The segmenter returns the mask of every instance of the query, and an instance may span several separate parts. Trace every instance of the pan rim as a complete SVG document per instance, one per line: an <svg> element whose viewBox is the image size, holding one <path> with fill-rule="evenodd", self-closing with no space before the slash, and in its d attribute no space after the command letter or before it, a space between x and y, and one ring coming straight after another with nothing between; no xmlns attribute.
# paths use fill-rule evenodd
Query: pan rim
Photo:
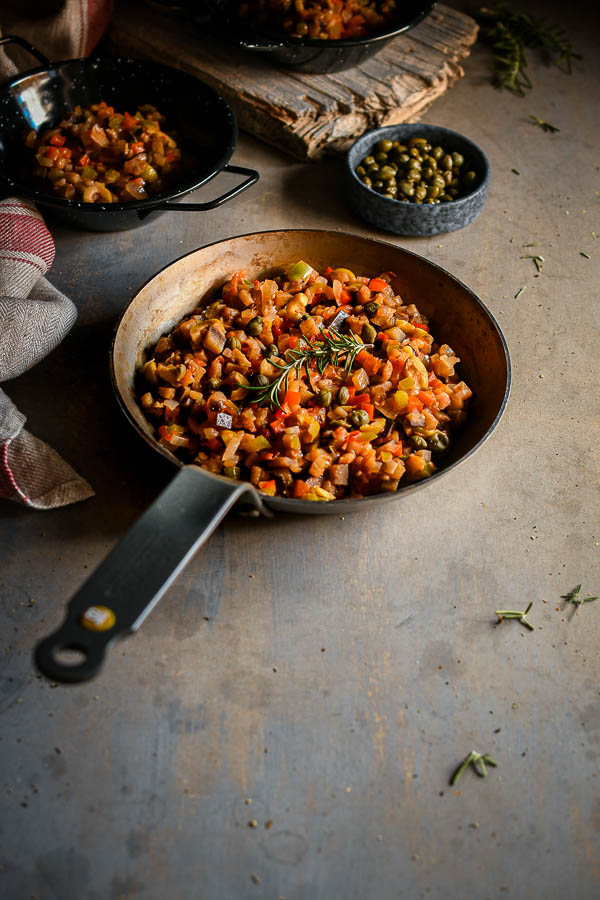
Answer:
<svg viewBox="0 0 600 900"><path fill-rule="evenodd" d="M436 481L459 466L473 455L488 439L496 429L506 409L512 385L512 366L507 341L496 318L475 292L449 271L418 253L388 241L334 229L296 228L249 232L213 241L187 252L163 266L138 287L119 316L115 325L109 352L110 379L117 402L128 421L149 446L170 462L180 468L186 464L161 447L156 440L143 430L131 414L119 388L114 362L115 347L122 322L130 307L139 295L148 285L169 268L198 252L232 240L257 237L263 235L292 234L317 234L356 239L400 251L423 261L461 286L484 312L494 329L500 341L506 367L506 382L502 401L492 423L478 441L464 454L429 478L407 484L393 492L385 492L358 498L347 498L318 503L294 498L272 497L256 493L263 504L278 511L299 514L319 514L353 512L379 505L407 495ZM207 477L232 483L231 479L203 470Z"/></svg>

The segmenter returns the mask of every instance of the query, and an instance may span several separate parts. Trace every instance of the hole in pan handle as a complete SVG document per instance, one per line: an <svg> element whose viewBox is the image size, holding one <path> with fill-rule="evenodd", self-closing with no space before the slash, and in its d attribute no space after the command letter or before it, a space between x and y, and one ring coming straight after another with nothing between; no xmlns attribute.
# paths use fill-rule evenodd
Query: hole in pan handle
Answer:
<svg viewBox="0 0 600 900"><path fill-rule="evenodd" d="M158 207L159 209L176 211L204 211L216 208L244 191L259 180L259 174L257 171L234 165L226 165L219 171L243 175L247 176L245 180L218 197L210 201L199 203L183 203L172 201L166 201Z"/></svg>
<svg viewBox="0 0 600 900"><path fill-rule="evenodd" d="M40 51L33 45L18 35L7 35L0 38L0 46L10 43L16 43L36 57L42 64L44 66L48 68L52 66L52 62Z"/></svg>
<svg viewBox="0 0 600 900"><path fill-rule="evenodd" d="M244 495L257 510L268 515L251 483L230 481L209 475L196 466L184 466L159 496L133 525L68 604L66 617L59 629L38 644L34 656L39 671L54 681L75 683L90 679L100 670L107 649L119 639L137 630L164 593L199 548L209 537L231 507Z"/></svg>

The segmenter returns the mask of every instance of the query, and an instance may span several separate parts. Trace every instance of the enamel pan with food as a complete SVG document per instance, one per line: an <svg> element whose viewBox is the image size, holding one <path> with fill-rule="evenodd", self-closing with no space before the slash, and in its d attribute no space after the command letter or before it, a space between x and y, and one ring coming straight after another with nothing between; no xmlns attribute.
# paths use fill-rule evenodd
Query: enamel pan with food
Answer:
<svg viewBox="0 0 600 900"><path fill-rule="evenodd" d="M456 467L478 450L497 425L507 402L510 383L510 362L505 340L496 321L478 297L456 278L433 263L409 251L383 242L338 232L310 230L290 230L251 234L224 240L189 253L153 276L136 294L123 315L116 332L111 355L112 378L117 397L127 418L143 439L179 468L172 481L128 532L68 605L65 622L36 648L37 667L51 679L76 682L90 678L100 669L106 649L120 638L136 630L184 566L235 504L250 506L262 513L337 514L360 512L381 504L397 505L398 513L412 491L434 488L442 476L456 477ZM253 279L276 273L301 258L322 272L326 266L347 267L368 275L390 270L397 274L405 303L415 303L429 318L436 336L451 344L460 358L460 375L474 389L467 420L457 433L440 471L426 480L401 486L396 492L352 499L318 502L259 494L252 485L208 473L197 466L185 465L159 444L135 397L134 377L149 348L196 306L199 299L216 292L233 273L242 269ZM79 664L67 666L57 658L62 650L76 650L85 657ZM356 517L355 528L361 528L361 518Z"/></svg>
<svg viewBox="0 0 600 900"><path fill-rule="evenodd" d="M162 65L128 58L77 59L52 63L34 47L16 35L0 38L0 45L15 42L29 51L43 64L0 85L0 186L4 191L33 200L42 212L75 227L95 231L115 231L134 228L163 211L208 211L233 198L258 180L257 171L228 164L237 141L237 124L231 109L222 96L198 79ZM38 190L29 176L24 141L28 130L57 124L65 114L77 105L88 106L103 100L120 111L134 112L140 105L151 104L166 116L165 130L176 132L185 162L176 184L168 191L146 199L109 203L89 203L64 199ZM242 181L212 200L196 203L175 202L206 183L223 171L243 176Z"/></svg>

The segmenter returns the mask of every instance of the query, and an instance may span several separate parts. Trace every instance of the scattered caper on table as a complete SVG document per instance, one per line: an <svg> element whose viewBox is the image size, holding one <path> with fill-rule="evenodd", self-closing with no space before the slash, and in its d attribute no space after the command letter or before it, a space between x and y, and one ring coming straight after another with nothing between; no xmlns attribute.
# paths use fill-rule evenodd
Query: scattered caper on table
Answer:
<svg viewBox="0 0 600 900"><path fill-rule="evenodd" d="M389 199L430 205L456 200L472 191L478 180L476 172L466 167L464 155L456 151L450 152L438 145L433 145L424 138L416 136L403 143L386 139L378 141L354 171L364 185Z"/></svg>

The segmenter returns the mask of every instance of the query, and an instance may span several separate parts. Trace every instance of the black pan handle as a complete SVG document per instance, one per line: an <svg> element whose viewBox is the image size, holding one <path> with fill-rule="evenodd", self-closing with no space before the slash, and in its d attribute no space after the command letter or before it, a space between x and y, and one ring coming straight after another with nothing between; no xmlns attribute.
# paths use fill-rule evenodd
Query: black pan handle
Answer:
<svg viewBox="0 0 600 900"><path fill-rule="evenodd" d="M154 207L151 211L153 212L158 209L177 211L204 211L213 209L223 204L247 189L259 180L259 174L257 171L234 165L225 165L221 171L233 173L247 176L246 179L225 193L210 201L199 203L180 203L173 201L166 201L158 207Z"/></svg>
<svg viewBox="0 0 600 900"><path fill-rule="evenodd" d="M245 494L257 510L267 514L255 489L250 483L229 481L209 475L196 466L185 466L130 529L68 604L66 617L59 629L39 643L35 650L35 661L39 671L54 681L76 683L91 679L100 669L107 649L119 639L137 630L164 593L199 548L209 537L228 511ZM77 651L79 659L71 665L57 656L63 651Z"/></svg>
<svg viewBox="0 0 600 900"><path fill-rule="evenodd" d="M52 66L52 62L33 45L18 35L7 35L0 38L0 46L9 43L17 43L23 48L28 51L42 63L42 65L48 68Z"/></svg>

